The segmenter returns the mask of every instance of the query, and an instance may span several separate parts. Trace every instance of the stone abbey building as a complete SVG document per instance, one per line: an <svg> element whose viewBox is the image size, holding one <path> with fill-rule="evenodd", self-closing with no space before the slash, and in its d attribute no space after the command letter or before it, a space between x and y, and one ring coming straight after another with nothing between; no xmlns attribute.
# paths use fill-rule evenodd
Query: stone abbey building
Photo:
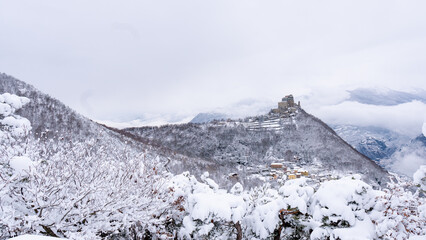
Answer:
<svg viewBox="0 0 426 240"><path fill-rule="evenodd" d="M281 102L278 102L278 108L274 109L271 110L271 113L280 114L292 113L296 111L299 107L300 109L300 100L297 105L296 103L295 105L293 94L292 96L291 94L284 97Z"/></svg>

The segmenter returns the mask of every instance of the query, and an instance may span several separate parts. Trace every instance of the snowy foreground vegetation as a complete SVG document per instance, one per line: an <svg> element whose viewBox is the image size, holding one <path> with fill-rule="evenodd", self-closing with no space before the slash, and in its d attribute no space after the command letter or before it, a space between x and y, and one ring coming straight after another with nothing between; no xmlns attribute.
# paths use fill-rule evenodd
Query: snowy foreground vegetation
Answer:
<svg viewBox="0 0 426 240"><path fill-rule="evenodd" d="M312 184L305 178L284 181L273 187L267 183L247 190L239 182L230 189L222 189L210 178L207 172L197 178L188 172L173 175L160 166L160 160L146 151L136 154L120 147L111 151L93 141L54 144L44 139L31 140L28 135L31 130L30 122L16 114L16 110L28 103L29 99L5 93L0 96L0 240L20 236L12 239L52 239L23 234L42 235L72 239L289 239L419 239L426 234L426 202L424 197L426 189L426 167L421 167L414 175L414 181L403 180L394 175L387 188L377 190L361 180L360 175L352 175L340 179Z"/></svg>

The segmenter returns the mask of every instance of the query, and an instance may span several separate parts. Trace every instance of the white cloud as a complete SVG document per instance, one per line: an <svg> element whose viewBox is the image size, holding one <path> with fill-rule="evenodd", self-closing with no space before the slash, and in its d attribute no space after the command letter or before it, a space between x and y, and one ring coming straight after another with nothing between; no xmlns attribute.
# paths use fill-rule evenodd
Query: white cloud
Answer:
<svg viewBox="0 0 426 240"><path fill-rule="evenodd" d="M418 136L421 132L422 127L424 120L424 115L426 112L426 104L418 101L392 106L384 106L368 105L355 102L346 101L336 105L323 106L316 109L311 109L311 113L312 113L327 123L336 124L348 124L364 126L375 126L387 128L400 133L413 137Z"/></svg>
<svg viewBox="0 0 426 240"><path fill-rule="evenodd" d="M381 163L388 166L386 167L395 172L403 174L407 176L412 177L414 173L418 170L421 165L426 165L426 147L419 145L412 145L404 146L401 150L397 152L389 159L383 160Z"/></svg>
<svg viewBox="0 0 426 240"><path fill-rule="evenodd" d="M97 122L101 124L103 124L107 126L119 129L138 127L147 126L159 126L169 124L176 124L187 123L192 120L192 117L187 118L183 118L180 120L172 120L166 116L162 115L160 116L159 116L147 119L137 119L129 121L110 121L98 120Z"/></svg>

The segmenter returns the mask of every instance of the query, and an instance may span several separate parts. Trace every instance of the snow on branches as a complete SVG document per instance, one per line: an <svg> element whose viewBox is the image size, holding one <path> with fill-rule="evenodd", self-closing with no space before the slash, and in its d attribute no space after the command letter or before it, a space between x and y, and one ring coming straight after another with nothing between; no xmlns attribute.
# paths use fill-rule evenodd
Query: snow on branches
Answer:
<svg viewBox="0 0 426 240"><path fill-rule="evenodd" d="M20 97L9 93L5 93L0 95L0 127L2 128L0 133L0 137L4 139L4 134L8 133L14 137L21 137L26 135L31 129L31 125L29 121L25 118L23 118L15 114L15 111L21 108L31 100L25 97Z"/></svg>
<svg viewBox="0 0 426 240"><path fill-rule="evenodd" d="M5 162L9 160L9 158L18 155L22 155L24 151L22 144L23 139L25 138L31 129L31 125L28 119L22 117L14 113L21 108L26 104L29 103L29 99L24 97L20 97L9 93L5 93L0 95L0 154L1 164L6 164Z"/></svg>
<svg viewBox="0 0 426 240"><path fill-rule="evenodd" d="M383 191L375 190L357 175L345 177L341 179L324 182L315 191L305 178L290 180L276 190L268 184L245 191L238 182L230 191L218 188L216 184L204 174L200 181L187 172L180 175L174 176L169 183L174 190L175 198L180 198L181 211L179 215L175 215L175 232L180 239L296 239L367 239L386 238L407 239L413 236L424 235L425 221L421 214L425 202L423 198L409 192L404 188L406 183L400 180Z"/></svg>
<svg viewBox="0 0 426 240"><path fill-rule="evenodd" d="M96 142L74 143L72 148L64 148L46 160L35 155L31 157L39 164L23 178L17 179L9 186L9 197L14 200L11 208L15 210L14 215L21 214L14 220L9 218L8 231L13 233L24 232L28 233L39 232L49 235L77 239L86 238L93 239L116 234L135 228L152 230L154 225L164 224L159 216L169 207L169 196L164 187L167 174L156 166L155 159L149 159L146 154L134 155L119 149L113 154L101 147L96 147ZM139 234L143 234L142 229Z"/></svg>
<svg viewBox="0 0 426 240"><path fill-rule="evenodd" d="M106 142L93 139L82 142L73 142L59 138L54 141L36 140L27 141L26 136L31 128L28 120L16 115L15 111L27 103L28 99L5 93L0 96L0 106L1 148L4 153L0 157L0 239L27 233L37 233L74 239L100 239L107 236L120 235L127 236L131 234L142 237L146 231L156 233L162 231L165 219L164 213L171 205L170 190L163 186L169 175L159 166L160 161L148 152L132 151L114 142ZM19 137L26 141L18 141Z"/></svg>
<svg viewBox="0 0 426 240"><path fill-rule="evenodd" d="M378 236L387 239L407 239L414 235L426 235L426 199L423 197L419 197L419 191L413 192L406 190L413 187L412 183L403 180L396 175L394 175L394 180L389 183L388 189L384 189L381 195L376 198L376 206L370 215L376 225L376 231Z"/></svg>

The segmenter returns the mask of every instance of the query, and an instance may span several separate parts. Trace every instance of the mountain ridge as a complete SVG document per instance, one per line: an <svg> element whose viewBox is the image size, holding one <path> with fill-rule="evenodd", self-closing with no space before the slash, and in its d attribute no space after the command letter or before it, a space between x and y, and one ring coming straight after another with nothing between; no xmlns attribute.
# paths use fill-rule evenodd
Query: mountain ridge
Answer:
<svg viewBox="0 0 426 240"><path fill-rule="evenodd" d="M354 101L365 104L387 106L392 106L400 104L407 103L413 101L420 101L426 104L426 91L422 89L415 92L408 92L400 91L389 89L385 89L379 90L381 89L363 88L359 88L347 91L350 93L349 101Z"/></svg>
<svg viewBox="0 0 426 240"><path fill-rule="evenodd" d="M104 126L86 118L57 100L41 92L32 86L5 74L0 74L0 90L27 97L32 100L26 107L20 110L19 114L29 119L33 126L33 136L36 140L42 136L51 139L58 137L70 138L68 140L80 142L93 138L100 142L99 146L106 143L112 151L117 147L127 148L136 154L150 148L151 156L158 155L160 161L165 163L174 174L189 170L197 175L207 170L211 172L212 178L222 184L229 186L233 181L223 180L223 176L236 172L250 185L256 182L251 177L247 169L256 171L272 161L281 159L292 162L294 157L302 160L295 163L304 165L315 164L321 165L325 169L340 172L364 174L368 180L382 183L387 181L387 172L356 150L337 135L333 129L319 119L307 113L302 109L285 117L276 114L251 117L241 120L214 121L210 123L169 125L158 127L133 128L120 130Z"/></svg>
<svg viewBox="0 0 426 240"><path fill-rule="evenodd" d="M282 119L269 117L265 115L254 117L249 117L243 120L232 120L220 121L216 120L209 123L192 123L154 127L130 128L122 130L142 138L151 143L162 145L181 154L196 158L201 158L219 164L228 164L232 169L236 169L240 166L255 168L255 165L271 163L268 159L291 161L294 155L299 157L308 164L314 163L316 157L320 158L325 167L337 170L345 170L372 175L368 179L386 181L387 172L370 159L360 153L352 146L337 135L335 131L322 121L301 109L294 117ZM326 144L334 144L338 146L335 150ZM336 157L325 152L330 151L340 156ZM309 134L309 131L317 132L317 134ZM343 160L347 157L354 161ZM260 125L266 125L266 130ZM263 121L263 123L256 123L256 121ZM322 142L317 145L315 141ZM349 170L351 164L354 168ZM333 160L340 163L333 163Z"/></svg>

